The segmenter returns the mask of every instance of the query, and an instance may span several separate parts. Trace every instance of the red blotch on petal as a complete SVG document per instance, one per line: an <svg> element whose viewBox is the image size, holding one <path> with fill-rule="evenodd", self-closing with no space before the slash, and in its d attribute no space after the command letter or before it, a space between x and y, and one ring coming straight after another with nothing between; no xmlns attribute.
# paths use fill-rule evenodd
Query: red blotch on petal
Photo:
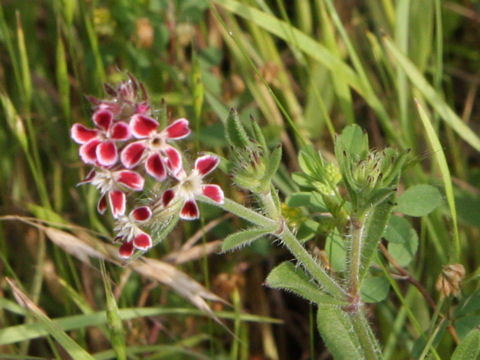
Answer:
<svg viewBox="0 0 480 360"><path fill-rule="evenodd" d="M195 201L193 200L189 200L187 201L186 201L180 213L180 218L184 220L194 220L199 218L199 210L197 205Z"/></svg>
<svg viewBox="0 0 480 360"><path fill-rule="evenodd" d="M100 165L108 167L114 165L118 160L118 153L117 148L114 142L110 141L106 141L101 143L97 146L96 151L97 160Z"/></svg>
<svg viewBox="0 0 480 360"><path fill-rule="evenodd" d="M166 177L166 170L163 159L161 157L158 153L155 153L150 155L147 159L145 166L147 173L153 177L158 181L163 181Z"/></svg>
<svg viewBox="0 0 480 360"><path fill-rule="evenodd" d="M186 119L182 118L177 120L170 125L164 130L167 134L168 139L180 139L184 138L190 134L189 123L190 122Z"/></svg>
<svg viewBox="0 0 480 360"><path fill-rule="evenodd" d="M183 164L182 162L182 158L180 152L176 149L174 147L168 146L164 151L167 156L168 159L167 164L174 176L176 176L182 169Z"/></svg>
<svg viewBox="0 0 480 360"><path fill-rule="evenodd" d="M147 221L151 218L152 214L152 212L150 208L146 206L142 206L135 209L131 211L130 216L132 218L136 221L138 222L142 222Z"/></svg>
<svg viewBox="0 0 480 360"><path fill-rule="evenodd" d="M104 109L103 109L96 111L93 115L93 121L98 127L103 129L104 131L108 131L112 125L113 121L113 114L110 110Z"/></svg>
<svg viewBox="0 0 480 360"><path fill-rule="evenodd" d="M110 138L117 141L123 141L127 140L131 137L131 133L130 128L128 124L124 122L118 122L113 125L113 126L111 130L111 134Z"/></svg>
<svg viewBox="0 0 480 360"><path fill-rule="evenodd" d="M136 248L140 250L146 250L152 247L152 240L150 236L148 234L144 233L140 233L134 238L133 243L135 247Z"/></svg>
<svg viewBox="0 0 480 360"><path fill-rule="evenodd" d="M87 163L88 164L96 164L97 158L96 150L97 146L101 143L101 141L97 139L93 139L88 142L87 143L82 145L79 150L79 154L83 162Z"/></svg>
<svg viewBox="0 0 480 360"><path fill-rule="evenodd" d="M136 191L140 191L143 189L144 183L144 178L134 171L124 170L116 172L116 178L117 182L131 189Z"/></svg>
<svg viewBox="0 0 480 360"><path fill-rule="evenodd" d="M157 121L147 116L139 114L132 116L130 124L133 135L138 138L143 138L148 137L154 132L155 132L159 125Z"/></svg>
<svg viewBox="0 0 480 360"><path fill-rule="evenodd" d="M128 145L122 150L121 155L121 161L123 165L127 168L132 168L136 166L141 160L144 152L146 148L144 141L138 141L132 143Z"/></svg>
<svg viewBox="0 0 480 360"><path fill-rule="evenodd" d="M119 191L110 191L108 194L109 201L111 212L112 210L112 215L114 218L118 218L120 216L124 215L125 211L126 203L126 196L123 192Z"/></svg>
<svg viewBox="0 0 480 360"><path fill-rule="evenodd" d="M195 161L195 169L203 176L205 176L211 172L218 166L219 162L219 158L215 156L211 155L206 155L199 158Z"/></svg>
<svg viewBox="0 0 480 360"><path fill-rule="evenodd" d="M216 202L220 204L223 204L224 200L224 195L223 191L220 187L220 186L213 184L207 184L202 187L202 194L207 197Z"/></svg>
<svg viewBox="0 0 480 360"><path fill-rule="evenodd" d="M164 206L164 207L168 206L168 205L175 196L175 194L173 190L169 189L165 191L162 196L162 202Z"/></svg>
<svg viewBox="0 0 480 360"><path fill-rule="evenodd" d="M72 126L71 131L71 137L76 143L83 144L87 143L89 141L98 137L98 131L93 129L90 129L81 124L77 123Z"/></svg>
<svg viewBox="0 0 480 360"><path fill-rule="evenodd" d="M127 241L122 244L119 249L119 255L120 257L125 259L130 257L132 256L134 252L134 248L133 243L132 241Z"/></svg>
<svg viewBox="0 0 480 360"><path fill-rule="evenodd" d="M106 196L104 195L102 195L98 202L97 207L97 211L101 214L103 215L105 212L107 208L107 203Z"/></svg>

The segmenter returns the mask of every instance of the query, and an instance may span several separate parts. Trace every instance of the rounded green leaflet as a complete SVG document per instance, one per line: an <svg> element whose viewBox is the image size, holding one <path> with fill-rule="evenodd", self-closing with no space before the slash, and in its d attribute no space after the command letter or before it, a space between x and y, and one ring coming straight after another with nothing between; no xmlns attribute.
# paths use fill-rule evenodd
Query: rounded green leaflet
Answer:
<svg viewBox="0 0 480 360"><path fill-rule="evenodd" d="M424 216L430 213L442 204L443 201L441 192L434 186L424 184L422 185L416 185L409 188L397 199L397 205L394 209L394 211L402 213L406 215L419 217Z"/></svg>
<svg viewBox="0 0 480 360"><path fill-rule="evenodd" d="M418 248L418 235L406 218L397 216L392 216L389 221L384 236L389 242L388 247L388 251L400 266L407 266L415 256Z"/></svg>
<svg viewBox="0 0 480 360"><path fill-rule="evenodd" d="M361 290L361 298L363 302L370 303L376 303L384 300L388 295L390 287L389 281L383 276L370 276L366 277L362 283Z"/></svg>

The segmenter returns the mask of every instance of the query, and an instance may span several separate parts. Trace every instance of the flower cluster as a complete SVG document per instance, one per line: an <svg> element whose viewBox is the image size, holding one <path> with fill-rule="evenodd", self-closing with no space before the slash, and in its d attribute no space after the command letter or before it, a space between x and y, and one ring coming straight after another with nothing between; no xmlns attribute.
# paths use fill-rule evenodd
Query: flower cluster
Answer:
<svg viewBox="0 0 480 360"><path fill-rule="evenodd" d="M125 258L132 256L135 250L147 251L153 244L152 238L146 228L161 220L154 217L159 206L164 210L178 211L179 218L186 220L193 220L199 218L199 211L196 201L197 196L203 195L218 203L223 203L224 195L219 185L203 183L203 178L215 169L219 163L218 157L211 155L200 156L195 162L192 171L186 165L181 151L171 143L185 138L191 133L188 120L183 118L174 121L164 129L160 129L160 124L153 118L151 108L145 88L131 75L128 80L121 83L116 87L105 85L106 92L110 95L109 99L88 98L93 105L93 129L76 122L71 129L71 138L80 145L79 156L84 163L92 166L92 170L80 184L88 183L96 187L101 193L96 210L103 215L109 207L115 222L116 239L122 242L119 251L120 257ZM169 180L173 185L157 196L160 200L148 205L134 206L127 216L127 200L130 194L143 192L146 183L145 176L151 177L153 183Z"/></svg>

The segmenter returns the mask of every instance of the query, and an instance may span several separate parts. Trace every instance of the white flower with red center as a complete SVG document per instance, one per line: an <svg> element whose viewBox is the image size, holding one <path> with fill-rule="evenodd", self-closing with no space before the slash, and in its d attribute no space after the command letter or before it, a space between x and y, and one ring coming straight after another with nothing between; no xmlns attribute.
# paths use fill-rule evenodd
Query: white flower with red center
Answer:
<svg viewBox="0 0 480 360"><path fill-rule="evenodd" d="M98 129L91 129L79 123L75 123L71 129L71 136L73 140L81 145L79 152L82 161L88 164L96 164L107 167L114 165L118 160L118 151L115 142L128 140L131 136L131 132L128 124L122 121L114 122L114 114L109 109L100 109L94 113L92 119Z"/></svg>
<svg viewBox="0 0 480 360"><path fill-rule="evenodd" d="M104 213L107 207L107 200L110 207L111 211L114 218L118 218L125 214L126 200L126 195L122 188L126 188L135 191L139 191L143 190L144 180L138 173L128 170L122 170L114 171L102 168L98 168L91 171L87 176L80 184L88 183L98 188L102 195L98 203L97 208L98 212L102 214Z"/></svg>
<svg viewBox="0 0 480 360"><path fill-rule="evenodd" d="M218 203L223 204L224 198L224 194L220 186L213 184L203 184L203 178L214 170L219 165L219 158L212 155L206 155L198 158L195 162L194 168L188 176L183 169L176 176L179 182L175 187L164 192L162 196L162 202L165 208L175 199L183 201L183 205L180 214L180 218L187 220L193 220L199 218L199 210L196 201L196 196L201 195L205 196Z"/></svg>
<svg viewBox="0 0 480 360"><path fill-rule="evenodd" d="M128 216L124 215L118 218L114 229L117 233L117 237L124 241L119 250L120 257L125 258L132 256L135 249L145 251L151 248L153 244L152 240L149 234L148 234L140 228L140 225L145 224L152 218L152 212L150 208L146 206L142 206L131 211Z"/></svg>
<svg viewBox="0 0 480 360"><path fill-rule="evenodd" d="M168 144L169 141L182 139L190 134L189 123L186 119L178 119L162 131L158 131L159 123L155 120L145 115L137 114L131 117L130 126L133 136L141 140L136 141L127 145L122 151L121 156L121 162L125 167L130 169L138 165L140 162L145 161L145 168L147 173L159 181L163 181L167 175L167 168L175 177L183 168L182 157L179 151L172 146Z"/></svg>

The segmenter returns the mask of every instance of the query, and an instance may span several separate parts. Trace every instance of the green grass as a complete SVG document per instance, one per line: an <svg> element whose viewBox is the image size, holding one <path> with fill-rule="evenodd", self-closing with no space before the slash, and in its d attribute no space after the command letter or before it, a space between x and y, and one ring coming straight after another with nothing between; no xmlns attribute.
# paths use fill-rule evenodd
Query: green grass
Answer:
<svg viewBox="0 0 480 360"><path fill-rule="evenodd" d="M195 1L114 1L54 0L41 2L4 0L0 6L0 236L0 354L57 358L144 358L214 358L245 359L257 354L285 360L299 355L320 357L327 351L311 322L308 304L292 296L261 286L269 271L284 259L287 253L263 239L250 248L218 257L216 248L177 266L165 262L193 235L205 246L245 227L241 220L229 218L213 223L222 214L210 207L202 208L202 221L179 225L165 240L145 255L152 263L133 262L124 268L115 257L115 247L111 246L112 220L96 213L97 192L85 186L75 186L87 173L70 138L70 126L77 121L89 126L90 106L84 95L103 97L103 82L118 83L129 72L145 83L155 107L161 110L164 98L168 120L187 116L195 133L187 155L195 159L197 152L211 151L225 157L229 150L222 129L230 107L236 107L245 125L252 115L260 124L269 145L281 141L284 151L281 171L274 179L282 200L299 189L287 174L298 171L297 155L302 145L312 144L331 160L333 136L348 124L356 123L366 130L374 147L412 148L413 160L402 178L400 190L415 184L429 183L440 190L446 202L440 208L412 224L420 239L419 251L406 269L441 306L435 312L411 284L395 275L393 267L381 262L377 270L387 271L393 288L386 299L373 305L371 319L387 359L418 358L430 350L440 358L449 359L455 348L455 339L439 322L449 315L461 341L479 323L476 309L457 317L458 309L478 287L479 258L480 197L479 138L478 69L479 62L477 22L465 16L480 5L477 1L453 1L367 0L354 7L355 2L322 0L300 1L207 0ZM440 301L434 285L443 265L453 262L464 264L468 276L458 300ZM250 204L251 198L235 188L225 174L217 170L213 180L224 187L227 197ZM323 249L326 239L320 233L306 245ZM202 227L209 229L202 237L194 234Z"/></svg>

